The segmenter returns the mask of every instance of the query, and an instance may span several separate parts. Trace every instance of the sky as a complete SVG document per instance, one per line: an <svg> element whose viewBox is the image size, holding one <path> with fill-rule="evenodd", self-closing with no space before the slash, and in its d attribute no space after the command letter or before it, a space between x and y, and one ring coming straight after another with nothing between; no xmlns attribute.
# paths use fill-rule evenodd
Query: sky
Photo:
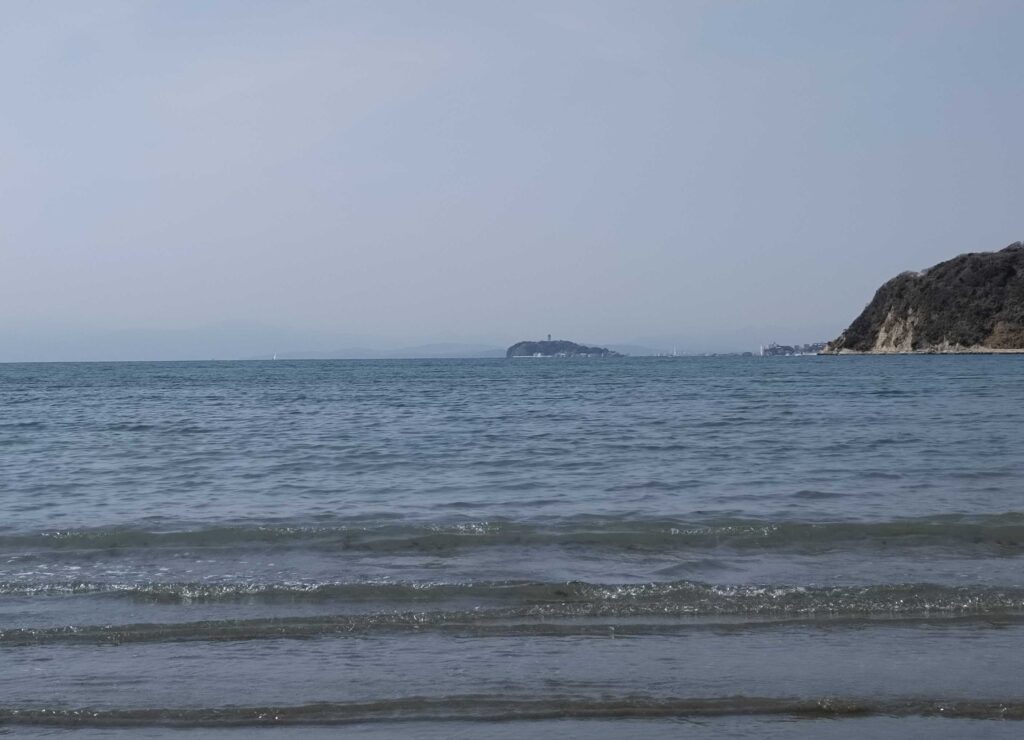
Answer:
<svg viewBox="0 0 1024 740"><path fill-rule="evenodd" d="M599 342L701 342L712 336L800 342L833 338L855 317L885 279L969 251L992 251L1024 237L1024 66L1020 59L1024 4L1015 0L756 1L404 2L395 1L0 2L0 359L76 359L97 339L112 360L161 356L161 338L205 331L208 344L227 334L249 338L222 354L326 348L334 344L461 342L492 344L545 336Z"/></svg>

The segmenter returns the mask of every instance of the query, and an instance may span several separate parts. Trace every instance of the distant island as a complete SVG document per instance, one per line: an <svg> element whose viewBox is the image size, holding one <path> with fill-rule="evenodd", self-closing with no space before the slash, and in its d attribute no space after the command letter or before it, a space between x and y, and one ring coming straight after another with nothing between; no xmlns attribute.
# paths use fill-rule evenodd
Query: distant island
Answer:
<svg viewBox="0 0 1024 740"><path fill-rule="evenodd" d="M842 334L825 348L825 354L870 353L983 353L1024 352L1024 243L1017 242L999 251L964 254L920 272L905 272L881 286L868 306Z"/></svg>
<svg viewBox="0 0 1024 740"><path fill-rule="evenodd" d="M623 355L610 349L598 347L591 347L564 340L553 340L549 340L519 342L509 347L506 353L506 358L523 357L595 357L601 358L622 357Z"/></svg>

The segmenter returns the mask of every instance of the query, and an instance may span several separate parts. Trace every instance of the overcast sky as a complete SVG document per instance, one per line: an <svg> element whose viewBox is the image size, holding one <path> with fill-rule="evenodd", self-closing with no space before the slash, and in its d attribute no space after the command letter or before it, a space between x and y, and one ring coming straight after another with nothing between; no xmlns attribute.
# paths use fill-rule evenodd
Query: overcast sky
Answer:
<svg viewBox="0 0 1024 740"><path fill-rule="evenodd" d="M40 331L159 331L241 321L312 333L394 336L415 340L559 337L602 341L786 327L794 340L826 339L843 329L887 277L968 251L997 249L1024 236L1024 63L1024 3L1018 1L582 2L301 2L102 2L0 2L0 330L12 336Z"/></svg>

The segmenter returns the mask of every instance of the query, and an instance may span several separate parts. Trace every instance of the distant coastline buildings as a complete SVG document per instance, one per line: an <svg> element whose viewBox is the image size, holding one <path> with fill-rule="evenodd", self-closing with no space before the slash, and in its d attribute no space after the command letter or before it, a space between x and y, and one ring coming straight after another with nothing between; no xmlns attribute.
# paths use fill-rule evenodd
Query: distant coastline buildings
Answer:
<svg viewBox="0 0 1024 740"><path fill-rule="evenodd" d="M827 343L823 342L810 343L799 345L781 345L774 342L760 347L760 356L764 357L773 356L785 356L787 357L809 355L815 355L824 350Z"/></svg>

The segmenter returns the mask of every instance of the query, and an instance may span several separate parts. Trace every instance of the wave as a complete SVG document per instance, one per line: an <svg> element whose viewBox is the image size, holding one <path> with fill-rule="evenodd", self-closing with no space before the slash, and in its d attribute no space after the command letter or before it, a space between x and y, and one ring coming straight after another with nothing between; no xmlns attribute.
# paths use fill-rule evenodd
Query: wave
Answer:
<svg viewBox="0 0 1024 740"><path fill-rule="evenodd" d="M822 587L787 585L718 585L685 580L668 582L605 584L583 582L485 581L447 583L375 581L315 583L270 583L242 582L214 584L186 582L113 583L77 581L44 583L0 582L0 596L57 596L98 595L144 601L176 603L279 601L407 603L465 599L510 602L534 606L602 605L628 613L635 608L646 614L651 605L670 614L823 614L850 613L1005 612L1024 609L1024 587L950 586L922 583Z"/></svg>
<svg viewBox="0 0 1024 740"><path fill-rule="evenodd" d="M113 644L193 641L287 639L383 633L442 632L467 636L630 635L670 634L694 630L739 631L777 626L865 626L871 624L916 625L958 622L986 623L1001 626L1024 623L1024 589L1007 590L916 585L828 588L776 587L728 587L683 582L670 584L604 586L581 583L559 584L490 584L382 587L380 600L409 598L413 591L448 597L471 593L482 597L492 593L519 601L513 605L417 611L401 611L160 623L12 628L0 631L0 646L14 647L47 644ZM337 584L320 587L343 595L351 588L366 597L375 586ZM242 598L226 588L207 594L208 600ZM128 590L90 590L80 583L72 593L134 593ZM190 585L181 585L180 600L194 599ZM300 588L292 592L301 599L317 592ZM276 586L278 597L290 587ZM174 585L166 583L164 593L173 592Z"/></svg>
<svg viewBox="0 0 1024 740"><path fill-rule="evenodd" d="M129 708L0 707L0 726L111 727L135 727L158 726L183 728L309 725L334 725L377 722L440 721L524 721L554 719L622 719L707 718L737 716L785 716L808 719L827 718L838 719L871 716L911 717L935 717L982 720L1024 720L1024 701L951 700L940 698L915 698L884 700L837 697L809 698L784 698L736 696L699 698L626 696L595 699L563 698L524 700L475 695L459 695L435 698L418 697L355 703L322 703L286 706L195 708Z"/></svg>
<svg viewBox="0 0 1024 740"><path fill-rule="evenodd" d="M226 526L171 531L129 528L63 530L0 536L0 550L103 550L109 553L122 549L276 547L305 548L335 552L348 550L379 552L423 551L440 554L474 548L501 546L530 547L555 546L603 549L660 550L731 548L739 550L794 550L814 552L840 547L864 547L886 549L925 547L966 547L1010 555L1024 554L1024 513L1012 512L997 515L912 518L879 522L780 522L765 520L722 520L694 523L677 520L609 520L590 517L568 518L545 523L526 523L498 520L450 524L394 524L286 525Z"/></svg>
<svg viewBox="0 0 1024 740"><path fill-rule="evenodd" d="M833 630L839 627L861 629L871 626L909 627L913 628L970 624L1004 628L1024 624L1024 615L926 615L870 617L790 618L760 619L756 621L655 621L637 622L584 620L587 615L576 615L573 621L551 621L557 617L496 610L488 614L477 612L448 612L276 618L147 624L19 628L0 631L0 648L18 648L57 645L126 645L193 642L248 642L266 640L299 640L334 637L360 637L385 634L400 635L435 633L457 638L560 637L585 637L618 638L679 635L701 632L736 634L783 627ZM531 617L532 621L511 621Z"/></svg>

